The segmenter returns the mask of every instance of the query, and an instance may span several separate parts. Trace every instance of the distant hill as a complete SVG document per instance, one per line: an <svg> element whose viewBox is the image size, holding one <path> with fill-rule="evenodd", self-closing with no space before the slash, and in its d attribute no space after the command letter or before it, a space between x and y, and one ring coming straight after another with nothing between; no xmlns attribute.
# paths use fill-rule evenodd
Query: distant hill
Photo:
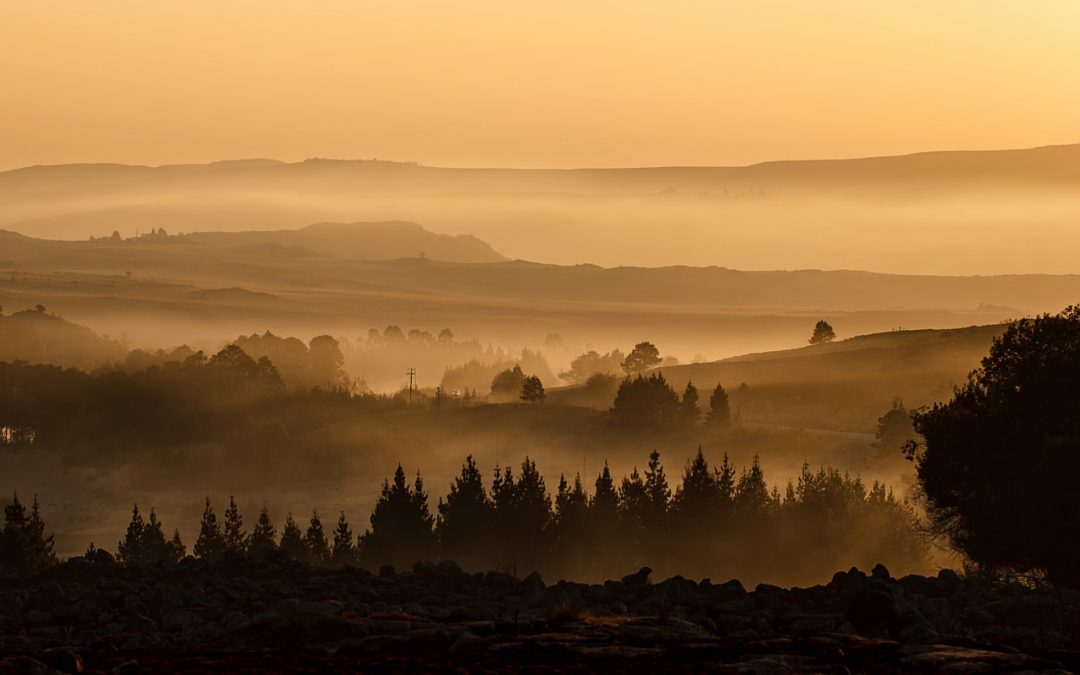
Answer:
<svg viewBox="0 0 1080 675"><path fill-rule="evenodd" d="M0 317L0 360L9 362L19 360L89 370L109 362L123 359L128 352L120 343L98 335L88 328L69 322L62 318L42 311L27 310Z"/></svg>
<svg viewBox="0 0 1080 675"><path fill-rule="evenodd" d="M314 159L295 163L253 160L153 167L106 164L39 166L0 172L0 227L32 236L75 239L107 235L118 229L124 237L162 227L171 232L295 229L310 223L401 220L420 222L438 232L476 235L509 257L565 264L592 262L604 265L722 265L745 269L832 268L929 273L1080 272L1070 251L1080 244L1070 225L1080 219L1080 144L1017 150L919 153L914 155L841 160L777 161L741 167L666 167L603 169L466 169L389 162Z"/></svg>
<svg viewBox="0 0 1080 675"><path fill-rule="evenodd" d="M690 380L699 388L703 407L717 382L725 387L744 422L833 430L873 432L877 419L899 398L910 409L948 400L954 387L961 384L987 353L994 337L1005 331L1005 324L944 330L899 331L859 336L830 344L741 356L715 362L662 368L663 374L680 393Z"/></svg>
<svg viewBox="0 0 1080 675"><path fill-rule="evenodd" d="M0 229L0 242L11 267L18 265L28 267L50 264L79 266L79 260L92 264L97 260L117 259L118 264L137 264L140 259L182 258L196 256L203 260L217 256L262 258L273 257L315 257L345 260L386 260L423 257L451 262L476 263L506 260L487 244L472 236L435 234L414 223L400 222L374 223L321 223L294 230L227 232L200 232L172 236L156 234L157 228L145 236L115 240L105 238L94 241L62 241L33 238Z"/></svg>

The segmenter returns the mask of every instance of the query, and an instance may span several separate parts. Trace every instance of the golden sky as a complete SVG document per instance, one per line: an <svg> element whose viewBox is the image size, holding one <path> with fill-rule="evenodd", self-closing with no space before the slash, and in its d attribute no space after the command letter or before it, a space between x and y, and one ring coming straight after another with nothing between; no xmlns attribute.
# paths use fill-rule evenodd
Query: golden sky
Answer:
<svg viewBox="0 0 1080 675"><path fill-rule="evenodd" d="M1080 142L1080 2L965 0L752 0L461 0L0 0L0 169L42 163L108 161L152 164L252 157L298 160L308 157L379 158L465 166L596 166L741 164L771 159L860 156L937 149L1001 148Z"/></svg>

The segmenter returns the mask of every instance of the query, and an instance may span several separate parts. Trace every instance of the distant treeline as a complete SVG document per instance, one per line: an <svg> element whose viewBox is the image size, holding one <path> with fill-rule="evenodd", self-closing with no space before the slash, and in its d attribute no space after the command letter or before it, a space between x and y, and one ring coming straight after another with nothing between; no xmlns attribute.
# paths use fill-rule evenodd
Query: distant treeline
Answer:
<svg viewBox="0 0 1080 675"><path fill-rule="evenodd" d="M433 512L419 471L411 482L401 466L383 486L366 530L357 537L343 512L329 532L317 509L303 525L289 512L279 533L265 506L248 532L238 504L231 498L221 520L208 497L192 555L212 562L279 554L315 565L410 566L418 560L452 559L470 570L498 569L521 576L537 569L546 576L582 579L613 578L646 564L668 573L699 577L793 579L827 575L838 568L880 562L904 571L924 568L927 550L911 508L876 481L868 490L860 479L827 467L812 471L808 465L784 491L768 487L758 460L738 471L726 458L713 469L699 450L674 489L670 486L658 452L653 451L643 472L636 469L617 483L605 464L589 494L578 477L571 483L563 478L552 496L534 462L526 458L516 474L510 467L495 470L489 489L471 455ZM124 565L173 564L188 554L178 530L168 536L152 507L146 518L136 504L128 530L116 546L116 556ZM8 565L41 566L54 561L36 500L30 518L17 497L7 509L0 559ZM100 555L91 543L90 554Z"/></svg>

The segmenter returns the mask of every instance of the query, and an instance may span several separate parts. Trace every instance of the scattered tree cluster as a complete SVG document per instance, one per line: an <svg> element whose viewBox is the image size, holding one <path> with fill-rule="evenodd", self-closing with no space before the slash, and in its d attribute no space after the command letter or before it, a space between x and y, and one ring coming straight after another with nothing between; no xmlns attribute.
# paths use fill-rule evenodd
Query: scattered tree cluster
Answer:
<svg viewBox="0 0 1080 675"><path fill-rule="evenodd" d="M618 386L611 412L620 425L627 428L668 427L697 424L701 420L700 395L693 383L689 382L680 397L663 376L662 372L657 371L646 375L639 375L633 378L628 377ZM710 395L707 412L704 419L705 423L718 429L724 429L731 425L732 417L727 393L721 384L717 384Z"/></svg>
<svg viewBox="0 0 1080 675"><path fill-rule="evenodd" d="M4 504L4 525L0 535L0 567L40 570L56 563L53 536L45 533L45 523L42 517L38 500L35 495L29 513L15 492L10 503Z"/></svg>

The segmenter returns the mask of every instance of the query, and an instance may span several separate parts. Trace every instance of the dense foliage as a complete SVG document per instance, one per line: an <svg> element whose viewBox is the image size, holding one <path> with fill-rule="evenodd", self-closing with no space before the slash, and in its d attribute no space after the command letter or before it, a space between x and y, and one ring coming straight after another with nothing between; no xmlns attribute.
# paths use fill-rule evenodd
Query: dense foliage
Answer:
<svg viewBox="0 0 1080 675"><path fill-rule="evenodd" d="M1075 535L1080 529L1080 504L1076 497L1075 478L1080 468L1080 307L1068 307L1063 313L1016 321L994 342L989 354L950 401L915 415L915 427L924 439L924 448L910 447L918 457L918 481L925 495L932 528L983 567L1006 571L1045 573L1050 579L1071 585L1080 584L1080 552Z"/></svg>

